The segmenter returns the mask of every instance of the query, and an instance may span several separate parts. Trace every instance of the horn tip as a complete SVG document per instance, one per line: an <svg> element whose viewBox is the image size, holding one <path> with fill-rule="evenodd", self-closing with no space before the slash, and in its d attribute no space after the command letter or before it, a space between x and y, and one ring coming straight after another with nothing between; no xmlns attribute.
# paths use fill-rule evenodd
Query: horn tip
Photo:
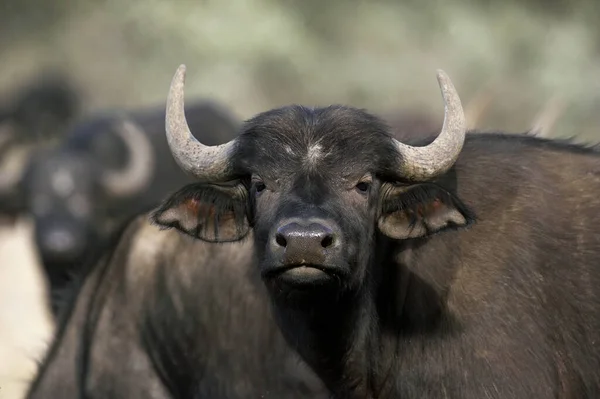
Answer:
<svg viewBox="0 0 600 399"><path fill-rule="evenodd" d="M451 80L447 73L443 70L441 69L437 69L436 72L437 79L440 84L442 85L446 85L449 83L451 83Z"/></svg>
<svg viewBox="0 0 600 399"><path fill-rule="evenodd" d="M120 127L123 129L128 131L136 128L136 124L129 118L125 117L123 117L120 122Z"/></svg>
<svg viewBox="0 0 600 399"><path fill-rule="evenodd" d="M185 64L181 64L177 69L174 77L174 81L183 81L185 80L186 72L186 66Z"/></svg>

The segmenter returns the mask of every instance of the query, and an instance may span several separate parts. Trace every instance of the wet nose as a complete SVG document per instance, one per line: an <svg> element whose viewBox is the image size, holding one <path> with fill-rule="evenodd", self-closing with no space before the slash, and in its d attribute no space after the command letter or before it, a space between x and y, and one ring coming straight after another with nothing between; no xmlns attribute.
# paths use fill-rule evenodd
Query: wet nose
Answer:
<svg viewBox="0 0 600 399"><path fill-rule="evenodd" d="M291 248L298 246L308 249L314 247L317 249L330 247L334 242L334 238L332 230L320 224L312 224L309 226L302 226L296 223L291 223L278 228L275 238L278 245L286 248L290 247Z"/></svg>
<svg viewBox="0 0 600 399"><path fill-rule="evenodd" d="M325 221L317 220L312 220L307 222L297 221L290 221L282 223L277 229L273 239L273 247L278 252L283 252L283 264L321 264L325 263L328 253L337 243L334 228Z"/></svg>

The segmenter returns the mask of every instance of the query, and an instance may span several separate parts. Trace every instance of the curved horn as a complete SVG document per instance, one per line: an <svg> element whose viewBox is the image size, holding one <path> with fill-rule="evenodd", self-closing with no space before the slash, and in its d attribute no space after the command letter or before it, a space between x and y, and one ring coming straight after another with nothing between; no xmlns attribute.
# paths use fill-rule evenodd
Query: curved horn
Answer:
<svg viewBox="0 0 600 399"><path fill-rule="evenodd" d="M23 175L27 166L28 161L33 150L31 146L22 145L9 149L8 154L4 157L3 161L0 165L0 193L6 193L16 186Z"/></svg>
<svg viewBox="0 0 600 399"><path fill-rule="evenodd" d="M184 87L186 68L182 63L177 70L172 80L166 106L166 117L165 126L168 145L175 160L182 170L202 181L223 182L229 180L232 175L230 157L235 143L235 139L224 144L213 146L205 146L192 135L186 120L184 109Z"/></svg>
<svg viewBox="0 0 600 399"><path fill-rule="evenodd" d="M101 177L103 186L114 196L123 197L132 195L139 192L147 186L150 181L154 171L155 161L153 149L146 134L135 124L128 120L120 120L116 133L121 139L127 148L128 158L127 164L123 169L116 171L104 170Z"/></svg>
<svg viewBox="0 0 600 399"><path fill-rule="evenodd" d="M453 84L445 72L437 69L437 78L445 105L445 116L441 132L431 144L421 147L415 147L404 144L394 139L401 158L401 175L410 180L427 180L444 173L451 168L456 161L462 149L465 140L466 126L465 118L460 99Z"/></svg>

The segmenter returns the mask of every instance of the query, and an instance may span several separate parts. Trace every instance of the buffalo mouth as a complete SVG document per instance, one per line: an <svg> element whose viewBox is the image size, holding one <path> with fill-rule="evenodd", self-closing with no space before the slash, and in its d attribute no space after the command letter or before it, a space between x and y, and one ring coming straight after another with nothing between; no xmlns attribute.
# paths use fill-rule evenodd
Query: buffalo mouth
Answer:
<svg viewBox="0 0 600 399"><path fill-rule="evenodd" d="M328 284L339 281L341 274L336 268L328 266L308 264L295 264L293 265L280 266L263 271L262 276L264 280L277 280L278 282L293 286L304 286L308 288L312 286Z"/></svg>

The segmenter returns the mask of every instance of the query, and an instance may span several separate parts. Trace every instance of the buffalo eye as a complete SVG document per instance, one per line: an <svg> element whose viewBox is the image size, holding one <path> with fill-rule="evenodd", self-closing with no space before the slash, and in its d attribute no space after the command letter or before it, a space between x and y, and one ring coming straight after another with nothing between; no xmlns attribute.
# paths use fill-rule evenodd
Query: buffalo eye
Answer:
<svg viewBox="0 0 600 399"><path fill-rule="evenodd" d="M253 185L255 185L255 191L258 193L262 192L266 187L267 186L263 183L265 182L257 182Z"/></svg>
<svg viewBox="0 0 600 399"><path fill-rule="evenodd" d="M366 182L359 182L355 187L359 192L364 193L368 192L368 191L370 187L370 183Z"/></svg>
<svg viewBox="0 0 600 399"><path fill-rule="evenodd" d="M254 187L254 189L256 193L260 193L266 189L266 185L262 179L259 176L255 175L253 175L251 180Z"/></svg>

